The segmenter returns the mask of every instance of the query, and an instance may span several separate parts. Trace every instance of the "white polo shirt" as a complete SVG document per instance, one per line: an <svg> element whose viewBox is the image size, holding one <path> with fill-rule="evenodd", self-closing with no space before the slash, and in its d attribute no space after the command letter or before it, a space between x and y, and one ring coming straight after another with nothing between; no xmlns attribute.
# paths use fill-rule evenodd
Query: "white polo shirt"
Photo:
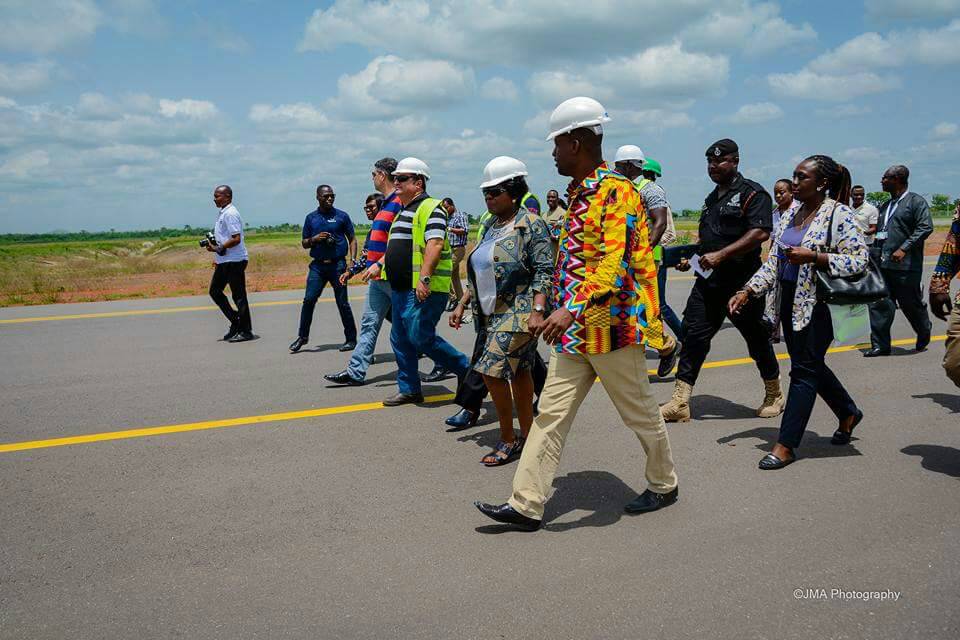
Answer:
<svg viewBox="0 0 960 640"><path fill-rule="evenodd" d="M868 232L870 226L878 224L879 211L875 206L865 201L860 207L854 210L854 216L857 224L863 234L866 246L872 245L874 240L874 235Z"/></svg>
<svg viewBox="0 0 960 640"><path fill-rule="evenodd" d="M214 232L218 245L222 245L235 235L240 234L240 243L227 249L223 255L215 254L215 262L218 264L248 260L248 254L244 240L243 223L239 213L232 203L221 209L214 228Z"/></svg>

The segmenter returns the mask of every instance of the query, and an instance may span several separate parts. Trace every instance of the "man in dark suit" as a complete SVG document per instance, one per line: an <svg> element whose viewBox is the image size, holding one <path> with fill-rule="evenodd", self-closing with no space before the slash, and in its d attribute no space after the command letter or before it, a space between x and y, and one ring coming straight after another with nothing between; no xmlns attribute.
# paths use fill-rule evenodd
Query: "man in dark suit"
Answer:
<svg viewBox="0 0 960 640"><path fill-rule="evenodd" d="M864 357L889 356L891 348L890 330L894 319L896 307L901 309L917 335L916 352L924 351L930 342L932 326L927 307L922 297L921 286L925 239L933 232L933 223L928 204L923 197L908 190L909 170L903 165L894 165L885 172L881 181L883 190L891 195L890 200L881 207L875 241L871 249L872 256L879 264L890 293L889 297L872 305L870 311L872 349L864 353Z"/></svg>

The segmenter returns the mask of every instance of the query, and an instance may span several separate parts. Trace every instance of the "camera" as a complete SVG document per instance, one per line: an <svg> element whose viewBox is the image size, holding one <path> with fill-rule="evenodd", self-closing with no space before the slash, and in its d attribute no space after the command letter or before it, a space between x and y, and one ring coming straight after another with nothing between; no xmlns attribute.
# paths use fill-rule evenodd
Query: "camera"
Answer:
<svg viewBox="0 0 960 640"><path fill-rule="evenodd" d="M208 231L205 236L205 238L199 241L199 245L201 248L205 248L209 246L216 246L217 242L214 234Z"/></svg>
<svg viewBox="0 0 960 640"><path fill-rule="evenodd" d="M326 237L321 240L321 243L327 246L335 246L336 242L336 239L331 235Z"/></svg>

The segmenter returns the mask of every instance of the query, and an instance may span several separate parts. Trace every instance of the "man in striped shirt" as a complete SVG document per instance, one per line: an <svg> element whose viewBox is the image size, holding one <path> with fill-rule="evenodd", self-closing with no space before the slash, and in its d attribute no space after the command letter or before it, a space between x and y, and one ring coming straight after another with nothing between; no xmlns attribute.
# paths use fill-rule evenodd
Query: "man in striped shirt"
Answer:
<svg viewBox="0 0 960 640"><path fill-rule="evenodd" d="M364 245L365 259L365 269L362 273L362 279L369 284L357 344L346 369L334 374L325 374L324 379L337 384L358 386L364 384L366 374L371 362L382 322L391 312L391 287L389 282L382 278L381 263L385 254L390 230L396 216L403 208L394 184L393 173L397 166L397 161L389 156L374 163L372 178L374 186L384 197L382 207L375 217Z"/></svg>

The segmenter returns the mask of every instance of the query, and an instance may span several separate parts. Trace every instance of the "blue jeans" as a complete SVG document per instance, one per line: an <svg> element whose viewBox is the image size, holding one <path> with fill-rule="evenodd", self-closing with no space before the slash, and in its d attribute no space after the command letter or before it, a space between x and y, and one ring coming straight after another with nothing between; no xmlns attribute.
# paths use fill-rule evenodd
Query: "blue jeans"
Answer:
<svg viewBox="0 0 960 640"><path fill-rule="evenodd" d="M668 272L668 268L658 265L658 270L657 277L659 296L659 304L661 312L661 319L670 329L678 339L682 340L682 324L680 319L666 301L666 284Z"/></svg>
<svg viewBox="0 0 960 640"><path fill-rule="evenodd" d="M469 367L469 361L466 356L436 334L436 326L446 307L449 298L448 294L435 292L422 302L417 301L414 290L393 291L391 295L393 320L391 332L391 342L396 358L398 369L397 380L400 393L407 394L421 394L421 384L418 368L418 354L423 353L439 365L461 377L465 375Z"/></svg>
<svg viewBox="0 0 960 640"><path fill-rule="evenodd" d="M344 330L345 342L356 342L357 336L356 326L348 299L347 286L339 284L339 277L346 269L346 263L344 259L340 259L335 263L323 264L317 260L312 261L309 268L304 298L302 306L298 333L299 337L305 338L309 337L315 306L327 283L332 285L336 302Z"/></svg>
<svg viewBox="0 0 960 640"><path fill-rule="evenodd" d="M373 356L378 336L384 319L391 310L391 286L386 280L372 280L369 284L363 313L360 324L360 332L357 345L348 364L347 370L349 375L356 380L364 380Z"/></svg>

